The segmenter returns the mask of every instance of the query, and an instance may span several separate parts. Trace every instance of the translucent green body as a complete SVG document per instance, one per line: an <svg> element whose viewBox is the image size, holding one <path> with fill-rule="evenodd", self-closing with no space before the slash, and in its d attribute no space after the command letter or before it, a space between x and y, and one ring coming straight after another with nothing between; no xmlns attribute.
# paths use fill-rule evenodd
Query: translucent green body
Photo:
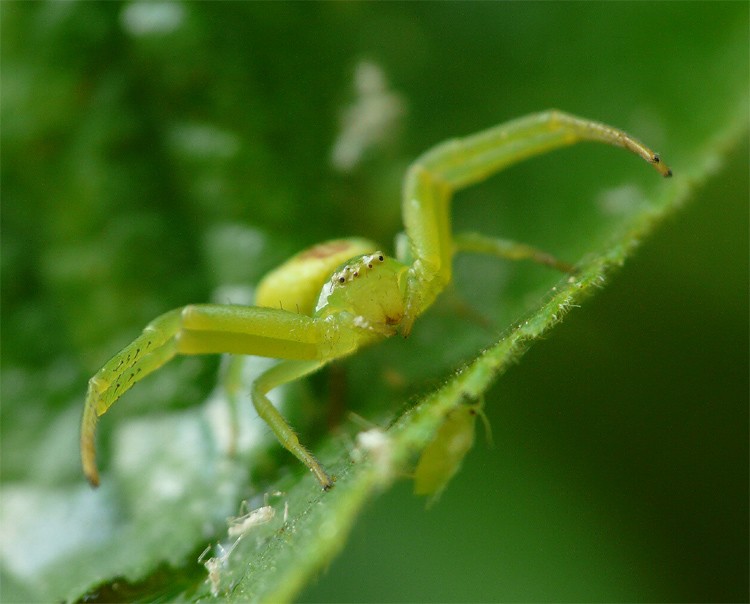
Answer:
<svg viewBox="0 0 750 604"><path fill-rule="evenodd" d="M408 336L417 317L426 311L451 280L453 255L463 250L516 259L529 259L565 270L569 266L530 246L470 233L453 237L450 219L450 202L454 192L484 179L511 164L554 149L587 140L622 147L642 157L666 177L672 174L655 153L622 131L554 110L517 119L471 136L442 143L418 158L407 171L403 192L403 216L408 247L399 258L388 257L365 239L338 239L305 250L265 277L259 285L255 306L203 304L185 306L162 315L149 324L139 337L112 358L90 381L82 420L81 449L84 472L94 486L100 481L95 461L95 430L98 418L134 384L178 354L232 353L265 356L284 360L254 381L251 394L259 416L266 421L283 445L309 468L325 490L332 486L332 480L266 396L271 389L316 371L330 361L352 354L361 347L396 334Z"/></svg>
<svg viewBox="0 0 750 604"><path fill-rule="evenodd" d="M485 425L487 440L491 440L490 424L483 412L483 403L463 404L450 411L434 438L422 452L414 472L414 494L429 496L429 505L436 500L459 469L465 457L473 446L475 439L475 427L477 416L481 417Z"/></svg>

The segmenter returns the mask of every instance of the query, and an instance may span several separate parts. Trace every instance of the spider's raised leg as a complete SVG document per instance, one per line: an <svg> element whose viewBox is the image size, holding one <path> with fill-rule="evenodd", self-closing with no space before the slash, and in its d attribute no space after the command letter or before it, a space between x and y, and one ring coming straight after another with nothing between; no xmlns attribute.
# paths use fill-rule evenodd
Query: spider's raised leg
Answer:
<svg viewBox="0 0 750 604"><path fill-rule="evenodd" d="M95 430L98 418L120 397L139 380L166 363L177 354L238 353L285 359L325 362L352 352L359 346L357 330L340 329L335 323L281 310L268 308L205 304L188 306L165 313L148 325L140 336L111 359L90 381L83 415L81 437L81 452L84 471L91 484L97 485L99 481L95 460Z"/></svg>
<svg viewBox="0 0 750 604"><path fill-rule="evenodd" d="M450 226L450 200L454 192L482 180L512 164L542 153L583 141L593 141L621 147L638 155L651 164L664 176L671 176L671 172L658 155L622 131L604 124L587 120L554 110L526 116L465 138L451 140L437 146L416 160L407 173L403 194L404 221L414 261L410 269L405 315L402 325L402 333L407 336L416 317L429 307L451 278L451 264L454 248Z"/></svg>

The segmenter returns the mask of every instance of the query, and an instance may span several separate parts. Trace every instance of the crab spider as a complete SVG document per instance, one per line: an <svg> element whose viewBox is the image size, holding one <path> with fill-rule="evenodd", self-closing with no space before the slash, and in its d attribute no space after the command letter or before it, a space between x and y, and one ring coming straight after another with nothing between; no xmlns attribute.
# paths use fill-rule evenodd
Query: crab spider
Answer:
<svg viewBox="0 0 750 604"><path fill-rule="evenodd" d="M583 141L594 141L624 148L648 161L663 177L672 174L657 154L619 129L554 110L525 116L468 137L446 141L423 154L408 168L403 189L403 216L408 246L397 258L386 255L371 242L361 239L334 240L313 247L300 253L267 275L259 284L255 306L207 304L190 305L167 312L151 322L135 340L114 356L89 382L82 422L81 449L84 473L94 487L100 482L95 460L95 430L98 418L131 387L177 355L220 353L255 355L283 359L253 382L250 393L255 407L284 447L308 467L325 490L334 485L330 476L298 439L294 431L265 395L275 387L304 377L332 361L349 355L361 348L399 333L407 337L416 318L427 310L451 280L452 258L457 251L481 252L514 259L527 258L565 270L567 265L532 247L474 234L454 237L450 227L450 202L454 192L483 180L507 166L536 155Z"/></svg>

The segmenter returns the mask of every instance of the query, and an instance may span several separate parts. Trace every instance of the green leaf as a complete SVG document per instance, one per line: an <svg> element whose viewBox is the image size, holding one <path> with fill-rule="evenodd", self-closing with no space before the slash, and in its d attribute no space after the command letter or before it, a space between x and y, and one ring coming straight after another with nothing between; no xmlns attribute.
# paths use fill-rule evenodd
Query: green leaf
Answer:
<svg viewBox="0 0 750 604"><path fill-rule="evenodd" d="M662 560L675 559L674 551L709 551L712 542L727 547L721 524L688 546L667 540L617 547L624 531L587 517L580 521L554 511L567 500L554 491L536 499L539 485L581 486L581 499L570 498L587 514L619 517L622 492L608 498L596 491L609 473L624 481L626 472L613 469L584 482L565 464L578 458L568 450L556 451L561 465L543 466L551 460L540 453L523 458L525 434L530 443L555 442L555 424L578 409L575 451L607 438L599 428L613 405L574 406L569 399L542 411L551 424L539 424L544 439L525 432L522 395L502 398L492 387L532 344L593 293L620 277L613 275L640 243L715 177L734 186L711 199L712 213L738 198L747 209L748 7L742 4L456 5L2 4L2 601L742 599L742 553L722 589L696 583L694 590L655 574ZM631 157L593 144L534 159L456 197L454 225L535 245L579 266L573 279L527 264L466 255L456 261L456 282L406 341L394 339L285 390L278 400L304 440L338 479L332 492L320 493L312 477L277 445L254 414L247 397L249 383L265 365L255 358L231 366L188 359L163 369L137 386L101 421L102 487L92 492L79 475L77 433L86 379L151 318L194 300L243 301L264 272L308 243L352 233L386 241L400 230L399 186L405 168L416 155L443 140L552 106L620 126L659 150L676 176L664 182ZM483 395L500 444L492 459L508 460L517 453L518 472L492 483L485 468L466 467L471 484L450 484L441 502L428 515L409 490L408 474L452 407ZM338 116L354 96L351 72L362 58L378 64L401 100L400 126L350 173L335 173L328 160L339 129ZM704 281L735 331L747 319L725 267L702 266L689 249L677 251L669 289L680 292ZM389 507L375 537L408 535L402 508L418 507L425 541L413 539L414 556L357 538L381 504ZM567 344L571 356L588 338L602 338L613 352L611 364L625 372L611 321ZM229 537L230 518L241 516L242 500L251 510L270 505L274 517ZM664 425L647 413L637 430L647 432L647 425L685 426L697 409L684 397ZM663 289L640 281L627 293L628 305L656 304ZM570 524L571 537L545 538L527 518ZM514 516L495 512L493 493L534 503ZM475 515L482 517L475 555L458 548ZM626 428L608 435L636 458L642 442ZM356 435L377 426L385 435L365 452ZM700 510L666 531L681 535L700 525ZM649 467L670 484L671 473L658 471L665 452L650 448ZM647 571L633 577L615 569L628 567L630 547ZM701 297L670 298L669 313L677 314ZM663 572L688 581L704 563ZM717 500L746 501L728 481ZM711 233L709 221L698 223L688 246ZM239 425L233 437L229 397L240 405ZM720 472L706 449L704 482ZM653 360L663 382L670 354ZM500 575L474 574L484 558ZM355 550L337 560L353 529ZM508 409L520 409L516 424L502 423ZM494 530L511 537L482 547ZM591 536L607 525L606 548ZM723 326L700 317L713 335ZM418 568L429 568L433 579L421 581ZM539 556L537 575L523 567ZM387 559L387 573L369 582ZM354 421L348 410L365 418L371 425Z"/></svg>

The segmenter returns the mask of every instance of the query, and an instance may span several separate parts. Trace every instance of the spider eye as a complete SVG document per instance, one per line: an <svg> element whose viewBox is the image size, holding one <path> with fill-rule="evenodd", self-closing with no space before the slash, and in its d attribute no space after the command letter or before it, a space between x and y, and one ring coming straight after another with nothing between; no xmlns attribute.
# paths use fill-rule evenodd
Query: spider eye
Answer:
<svg viewBox="0 0 750 604"><path fill-rule="evenodd" d="M342 276L340 277L339 277L338 281L343 284L345 282L345 278Z"/></svg>
<svg viewBox="0 0 750 604"><path fill-rule="evenodd" d="M378 258L379 261L382 262L384 261L384 258L381 254Z"/></svg>

